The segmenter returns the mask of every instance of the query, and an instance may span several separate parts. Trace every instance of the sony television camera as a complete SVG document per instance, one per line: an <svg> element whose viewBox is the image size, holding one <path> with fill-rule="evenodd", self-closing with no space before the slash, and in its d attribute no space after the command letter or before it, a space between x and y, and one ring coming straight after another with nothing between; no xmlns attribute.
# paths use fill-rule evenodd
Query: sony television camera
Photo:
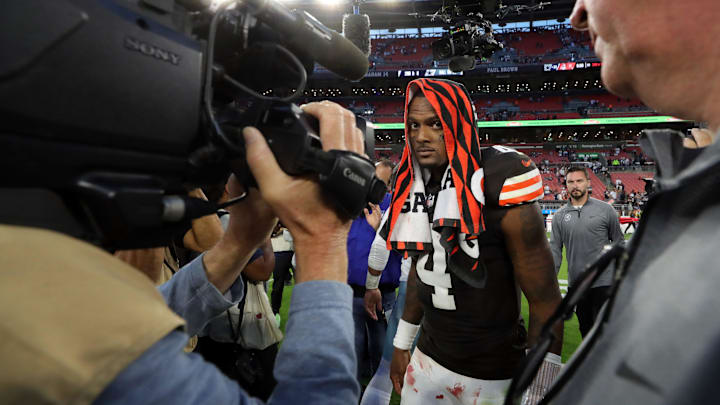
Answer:
<svg viewBox="0 0 720 405"><path fill-rule="evenodd" d="M290 102L301 93L316 61L350 81L362 78L368 69L367 58L354 45L304 12L291 11L274 0L229 1L211 11L207 0L25 0L5 3L0 19L0 222L56 229L110 248L133 248L163 245L194 218L215 211L215 206L185 196L189 188L221 182L231 170L247 185L255 184L245 162L241 129L251 124L264 133L281 167L291 175L314 175L342 215L357 216L368 202L379 202L386 187L375 177L373 164L362 155L321 150L316 121ZM366 154L373 155L374 136L363 120L358 120L358 127L366 132ZM259 93L269 89L285 96L269 97Z"/></svg>

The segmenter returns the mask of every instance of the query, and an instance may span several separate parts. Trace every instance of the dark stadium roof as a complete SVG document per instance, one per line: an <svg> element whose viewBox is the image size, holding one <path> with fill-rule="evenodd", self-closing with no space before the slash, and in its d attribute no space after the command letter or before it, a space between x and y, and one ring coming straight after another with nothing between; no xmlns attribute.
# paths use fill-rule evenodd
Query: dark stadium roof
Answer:
<svg viewBox="0 0 720 405"><path fill-rule="evenodd" d="M366 0L360 2L360 12L369 15L371 22L371 28L378 29L441 26L439 21L431 21L428 17L419 18L409 15L415 13L422 15L433 14L441 8L444 4L449 5L450 1L426 0ZM483 0L477 1L457 0L456 4L460 6L463 12L480 12L493 23L568 18L576 0L547 0L542 3L551 3L539 11L518 13L511 12L501 20L497 17L498 3L511 7L519 5L532 6L538 4L540 0ZM327 5L324 0L285 0L287 7L306 10L328 26L340 32L343 14L352 13L353 0L337 0L338 4L331 6Z"/></svg>

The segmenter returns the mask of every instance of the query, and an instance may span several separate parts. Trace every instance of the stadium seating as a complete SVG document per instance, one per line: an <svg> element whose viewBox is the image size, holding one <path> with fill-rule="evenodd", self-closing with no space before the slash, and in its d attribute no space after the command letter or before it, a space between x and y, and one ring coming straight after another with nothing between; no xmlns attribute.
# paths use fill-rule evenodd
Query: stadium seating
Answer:
<svg viewBox="0 0 720 405"><path fill-rule="evenodd" d="M559 156L557 152L553 151L543 151L541 152L536 152L537 156L532 158L536 163L538 165L542 164L546 160L551 164L568 163L568 158Z"/></svg>
<svg viewBox="0 0 720 405"><path fill-rule="evenodd" d="M371 40L372 59L375 61L375 70L383 70L384 67L397 68L397 63L422 62L429 64L432 59L431 42L438 38L388 38L386 39L375 39Z"/></svg>
<svg viewBox="0 0 720 405"><path fill-rule="evenodd" d="M587 31L579 31L572 29L567 29L567 33L571 39L575 44L589 47L591 43L589 35Z"/></svg>
<svg viewBox="0 0 720 405"><path fill-rule="evenodd" d="M520 55L533 56L542 56L550 52L560 50L563 46L559 38L554 31L544 30L542 31L520 32L502 35L502 39L506 44L506 46L518 50Z"/></svg>
<svg viewBox="0 0 720 405"><path fill-rule="evenodd" d="M551 194L546 196L544 199L550 200L554 200L555 198L554 196L563 189L563 185L562 185L557 177L554 173L550 172L551 173L542 173L541 175L543 183L543 187L544 186L548 185L551 191Z"/></svg>
<svg viewBox="0 0 720 405"><path fill-rule="evenodd" d="M495 53L491 58L481 63L488 64L501 64L510 62L514 64L522 64L553 63L571 60L577 61L595 58L590 46L589 36L584 32L578 32L568 28L561 28L553 27L553 29L542 29L531 31L511 31L496 33L495 38L504 45L505 49ZM410 68L425 68L431 66L432 60L431 42L437 41L438 37L399 37L397 38L377 38L371 39L371 54L370 58L373 63L372 70L388 70Z"/></svg>
<svg viewBox="0 0 720 405"><path fill-rule="evenodd" d="M590 182L592 189L592 196L597 199L604 200L604 195L606 188L607 188L605 184L595 173L588 169L588 171L590 178Z"/></svg>
<svg viewBox="0 0 720 405"><path fill-rule="evenodd" d="M569 101L561 96L527 97L497 97L475 96L474 104L479 119L491 121L506 120L570 119L583 118L578 111L578 107L583 106L587 107L592 99L602 103L597 106L611 105L620 108L640 105L639 101L622 99L606 93L578 96L574 97ZM401 122L404 108L402 95L395 99L379 101L362 101L348 107L359 113L365 110L362 106L369 105L374 112L370 118L375 122ZM611 116L628 115L628 110L620 113L615 113ZM643 109L637 113L645 115L653 113ZM339 102L345 106L348 103ZM613 102L617 104L608 104Z"/></svg>
<svg viewBox="0 0 720 405"><path fill-rule="evenodd" d="M394 164L398 164L400 160L401 157L402 156L389 150L380 150L376 149L375 152L375 159L378 160L385 158L391 160ZM376 145L376 147L381 147L384 145Z"/></svg>
<svg viewBox="0 0 720 405"><path fill-rule="evenodd" d="M645 190L645 183L641 178L653 178L655 173L649 172L611 172L611 178L614 185L617 179L620 179L625 188L626 192L630 192L633 191L637 192Z"/></svg>

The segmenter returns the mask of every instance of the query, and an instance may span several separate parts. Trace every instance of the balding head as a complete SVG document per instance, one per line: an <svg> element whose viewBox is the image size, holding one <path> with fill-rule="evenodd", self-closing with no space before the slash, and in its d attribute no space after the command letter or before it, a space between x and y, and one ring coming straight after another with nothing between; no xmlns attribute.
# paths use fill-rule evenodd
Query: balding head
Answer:
<svg viewBox="0 0 720 405"><path fill-rule="evenodd" d="M390 186L390 180L394 166L390 160L387 159L383 159L376 163L375 173L377 177L381 180L388 186Z"/></svg>

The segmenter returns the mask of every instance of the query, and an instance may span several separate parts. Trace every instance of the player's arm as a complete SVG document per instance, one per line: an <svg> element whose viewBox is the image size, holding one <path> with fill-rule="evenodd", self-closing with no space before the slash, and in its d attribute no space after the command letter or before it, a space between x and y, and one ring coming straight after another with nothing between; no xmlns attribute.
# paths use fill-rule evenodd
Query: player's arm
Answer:
<svg viewBox="0 0 720 405"><path fill-rule="evenodd" d="M385 268L389 259L390 251L388 250L386 241L382 235L382 228L389 215L389 209L382 217L380 223L376 226L371 224L376 230L376 234L371 247L368 257L368 272L366 276L364 303L367 314L374 320L378 320L377 313L382 311L382 295L379 289L379 285L382 272ZM374 205L373 212L379 212L379 206ZM366 218L370 224L370 220L366 211Z"/></svg>
<svg viewBox="0 0 720 405"><path fill-rule="evenodd" d="M558 210L552 220L550 245L552 253L556 276L558 274L562 263L562 251L563 245L560 228L561 224L561 215L558 215Z"/></svg>
<svg viewBox="0 0 720 405"><path fill-rule="evenodd" d="M366 312L370 318L376 321L379 319L377 314L382 312L382 295L379 289L379 281L383 271L373 269L369 266L366 277L366 291L364 297L364 305Z"/></svg>
<svg viewBox="0 0 720 405"><path fill-rule="evenodd" d="M417 289L418 278L416 268L416 260L413 259L408 277L405 305L402 317L399 323L393 344L395 348L392 356L390 375L393 385L397 393L401 394L405 372L410 361L410 349L417 333L424 314L423 308L418 296L418 287Z"/></svg>
<svg viewBox="0 0 720 405"><path fill-rule="evenodd" d="M417 285L419 280L416 268L417 260L413 259L408 277L406 299L402 319L409 323L418 325L422 320L424 313L424 311L418 295L418 289Z"/></svg>
<svg viewBox="0 0 720 405"><path fill-rule="evenodd" d="M529 303L528 345L532 346L536 343L542 327L559 305L561 301L561 296L553 264L553 259L546 236L544 222L537 203L519 205L508 210L501 221L501 227L513 265L515 278ZM550 348L550 352L560 355L562 347L563 324L559 321L553 328L555 333L558 338Z"/></svg>

